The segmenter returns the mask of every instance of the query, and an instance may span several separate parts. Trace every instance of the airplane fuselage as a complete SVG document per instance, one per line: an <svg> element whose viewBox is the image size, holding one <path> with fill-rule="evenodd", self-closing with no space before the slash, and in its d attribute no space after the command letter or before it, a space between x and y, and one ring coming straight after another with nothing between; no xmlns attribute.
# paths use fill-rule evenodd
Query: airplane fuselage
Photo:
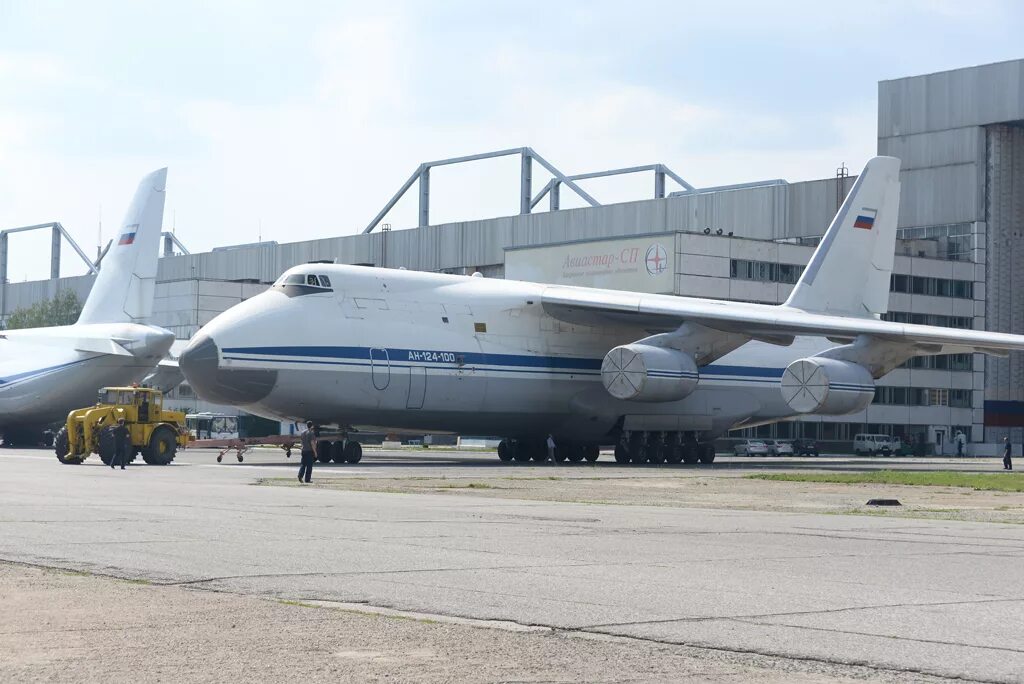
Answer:
<svg viewBox="0 0 1024 684"><path fill-rule="evenodd" d="M612 397L601 383L601 362L608 349L649 335L642 327L622 325L596 327L567 323L546 314L541 304L542 284L414 272L327 265L317 268L333 282L333 289L281 284L219 316L199 333L180 363L201 397L241 405L256 414L283 420L309 420L346 427L378 427L522 437L550 434L584 442L606 442L618 426L626 429L692 431L712 437L738 425L777 420L794 415L780 393L780 378L788 362L835 345L821 338L800 338L789 348L753 342L700 369L698 389L682 400L666 402L621 401Z"/></svg>
<svg viewBox="0 0 1024 684"><path fill-rule="evenodd" d="M150 326L127 323L87 324L57 327L6 331L0 335L0 429L36 428L65 419L70 410L95 403L98 388L107 385L124 385L142 380L167 352L174 338L172 333Z"/></svg>

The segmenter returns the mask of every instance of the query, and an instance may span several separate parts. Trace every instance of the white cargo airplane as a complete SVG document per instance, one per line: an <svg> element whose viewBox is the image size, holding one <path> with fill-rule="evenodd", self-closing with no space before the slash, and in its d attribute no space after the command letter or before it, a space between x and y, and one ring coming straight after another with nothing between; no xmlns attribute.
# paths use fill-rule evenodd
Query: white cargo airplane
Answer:
<svg viewBox="0 0 1024 684"><path fill-rule="evenodd" d="M101 267L76 324L66 326L0 331L0 428L5 444L38 443L46 424L64 420L70 410L95 403L98 388L108 385L125 385L142 380L165 356L174 340L173 332L141 323L152 311L165 194L166 168L143 177L120 230L104 258Z"/></svg>
<svg viewBox="0 0 1024 684"><path fill-rule="evenodd" d="M503 436L498 455L504 460L546 458L543 441L550 433L558 446L557 458L596 460L600 444L616 444L617 461L713 462L712 440L733 428L774 422L805 414L841 415L863 410L874 398L875 381L913 356L973 352L1003 355L1024 348L1024 336L887 322L878 317L887 310L899 203L899 159L878 156L868 162L785 304L776 306L353 266L310 264L290 269L267 291L221 314L199 332L178 359L185 376L201 397L273 418L334 424L347 431L371 426ZM358 460L359 446L352 439L335 451L336 459Z"/></svg>

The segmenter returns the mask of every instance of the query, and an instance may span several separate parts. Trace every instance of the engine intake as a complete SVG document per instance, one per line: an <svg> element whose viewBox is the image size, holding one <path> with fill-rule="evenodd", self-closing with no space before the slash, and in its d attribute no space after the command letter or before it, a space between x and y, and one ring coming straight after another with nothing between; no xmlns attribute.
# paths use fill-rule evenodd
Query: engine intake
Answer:
<svg viewBox="0 0 1024 684"><path fill-rule="evenodd" d="M874 398L875 390L874 380L868 370L856 363L820 357L812 357L795 360L784 371L781 382L783 396L790 408L799 413L812 413L830 415L840 415L854 413L867 407Z"/></svg>
<svg viewBox="0 0 1024 684"><path fill-rule="evenodd" d="M692 357L680 351L641 344L630 344L613 348L604 358L601 370L602 381L607 391L616 399L649 402L675 401L684 398L696 389L699 379L699 372Z"/></svg>

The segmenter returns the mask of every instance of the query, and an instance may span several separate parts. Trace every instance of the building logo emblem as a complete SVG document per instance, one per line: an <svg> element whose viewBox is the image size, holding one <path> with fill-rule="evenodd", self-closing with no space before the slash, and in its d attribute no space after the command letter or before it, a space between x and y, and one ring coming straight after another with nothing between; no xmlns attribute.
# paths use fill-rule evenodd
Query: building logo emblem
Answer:
<svg viewBox="0 0 1024 684"><path fill-rule="evenodd" d="M664 247L658 243L650 245L645 256L645 261L647 272L652 276L656 276L662 274L668 267L668 255Z"/></svg>

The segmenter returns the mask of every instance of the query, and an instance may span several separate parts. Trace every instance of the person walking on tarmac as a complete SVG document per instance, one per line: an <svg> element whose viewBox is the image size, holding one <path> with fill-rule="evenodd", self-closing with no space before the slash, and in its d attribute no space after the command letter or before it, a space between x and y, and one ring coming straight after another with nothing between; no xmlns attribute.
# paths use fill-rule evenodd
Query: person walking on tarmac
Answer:
<svg viewBox="0 0 1024 684"><path fill-rule="evenodd" d="M316 452L317 438L319 431L311 420L306 422L307 430L301 434L301 462L298 477L299 482L310 483L313 469L313 465L316 459Z"/></svg>
<svg viewBox="0 0 1024 684"><path fill-rule="evenodd" d="M1012 470L1012 445L1008 437L1004 437L1004 449L1003 462L1004 470Z"/></svg>
<svg viewBox="0 0 1024 684"><path fill-rule="evenodd" d="M123 471L128 460L128 451L130 440L130 434L128 429L125 424L125 420L123 417L118 419L116 427L113 428L114 444L115 445L114 454L110 464L112 470L118 463Z"/></svg>

